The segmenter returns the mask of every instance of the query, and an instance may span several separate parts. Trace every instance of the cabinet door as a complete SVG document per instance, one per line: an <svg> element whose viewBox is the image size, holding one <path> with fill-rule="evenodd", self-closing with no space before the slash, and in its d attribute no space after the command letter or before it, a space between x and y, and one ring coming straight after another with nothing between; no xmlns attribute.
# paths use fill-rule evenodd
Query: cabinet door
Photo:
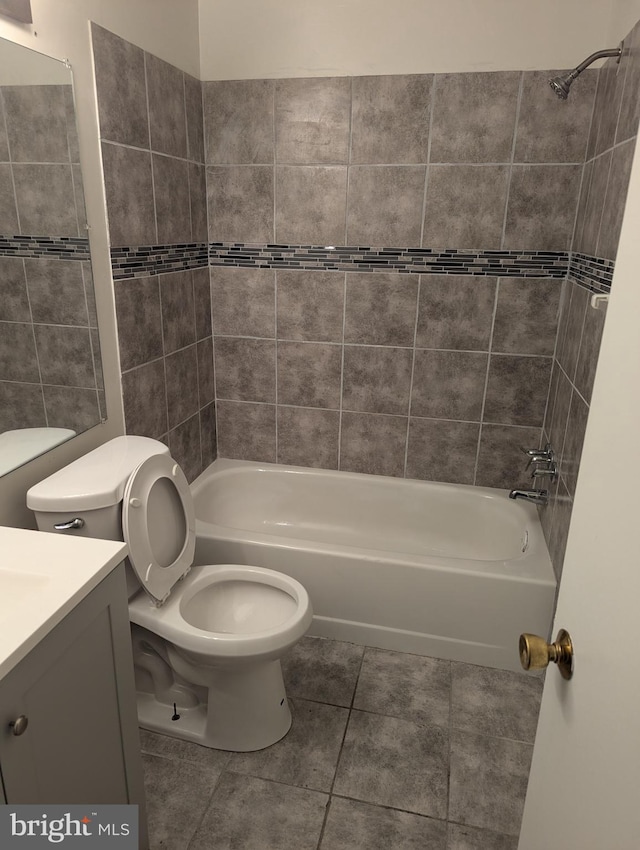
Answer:
<svg viewBox="0 0 640 850"><path fill-rule="evenodd" d="M123 633L128 641L129 629L122 567L108 577L32 650L29 654L0 684L0 761L7 802L12 803L50 803L71 804L143 802L134 786L140 785L139 755L136 743L125 752L127 741L131 744L131 724L135 722L135 707L128 679L133 678L129 660L119 652ZM8 724L20 715L28 717L28 727L22 735L14 736Z"/></svg>

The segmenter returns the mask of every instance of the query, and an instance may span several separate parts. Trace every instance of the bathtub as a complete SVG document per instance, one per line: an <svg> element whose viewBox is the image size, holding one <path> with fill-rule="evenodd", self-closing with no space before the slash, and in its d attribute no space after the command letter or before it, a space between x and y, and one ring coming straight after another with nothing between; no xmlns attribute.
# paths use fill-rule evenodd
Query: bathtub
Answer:
<svg viewBox="0 0 640 850"><path fill-rule="evenodd" d="M548 636L553 611L556 583L535 506L508 499L507 491L251 462L218 459L191 484L196 508L196 564L219 563L251 564L278 570L295 578L307 588L315 614L309 634L394 650L514 670L520 670L517 647L521 631Z"/></svg>

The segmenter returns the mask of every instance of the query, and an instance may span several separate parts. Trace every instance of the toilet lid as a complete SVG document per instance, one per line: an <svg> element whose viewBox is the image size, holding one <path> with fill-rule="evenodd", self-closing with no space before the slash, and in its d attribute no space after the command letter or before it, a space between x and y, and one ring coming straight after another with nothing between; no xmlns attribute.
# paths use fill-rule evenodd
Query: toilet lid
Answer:
<svg viewBox="0 0 640 850"><path fill-rule="evenodd" d="M123 498L123 537L128 546L130 562L143 588L157 602L165 601L175 583L188 572L192 564L195 550L195 509L187 481L179 465L169 455L153 455L140 463L128 479Z"/></svg>

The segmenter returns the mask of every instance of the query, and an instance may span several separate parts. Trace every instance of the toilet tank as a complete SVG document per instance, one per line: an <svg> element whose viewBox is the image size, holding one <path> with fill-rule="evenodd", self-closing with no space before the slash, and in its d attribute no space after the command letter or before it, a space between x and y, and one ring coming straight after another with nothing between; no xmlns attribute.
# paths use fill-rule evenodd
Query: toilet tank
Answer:
<svg viewBox="0 0 640 850"><path fill-rule="evenodd" d="M117 540L122 540L121 504L126 484L131 474L142 461L155 454L169 454L168 448L160 442L146 437L134 436L120 436L98 447L30 488L27 494L27 507L34 512L39 530L72 534L78 536ZM70 522L75 519L83 520L82 527L62 530L53 526Z"/></svg>

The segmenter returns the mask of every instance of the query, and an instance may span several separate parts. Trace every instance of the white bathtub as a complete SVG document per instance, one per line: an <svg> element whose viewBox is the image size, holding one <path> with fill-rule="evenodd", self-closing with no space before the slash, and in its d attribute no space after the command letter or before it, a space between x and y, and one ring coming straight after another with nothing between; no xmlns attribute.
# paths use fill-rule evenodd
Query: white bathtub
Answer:
<svg viewBox="0 0 640 850"><path fill-rule="evenodd" d="M508 669L520 670L517 649L521 631L549 635L556 583L535 506L509 500L506 491L268 464L218 459L192 484L197 516L197 541L195 563L245 563L274 569L295 577L307 588L315 612L310 634L384 648Z"/></svg>

